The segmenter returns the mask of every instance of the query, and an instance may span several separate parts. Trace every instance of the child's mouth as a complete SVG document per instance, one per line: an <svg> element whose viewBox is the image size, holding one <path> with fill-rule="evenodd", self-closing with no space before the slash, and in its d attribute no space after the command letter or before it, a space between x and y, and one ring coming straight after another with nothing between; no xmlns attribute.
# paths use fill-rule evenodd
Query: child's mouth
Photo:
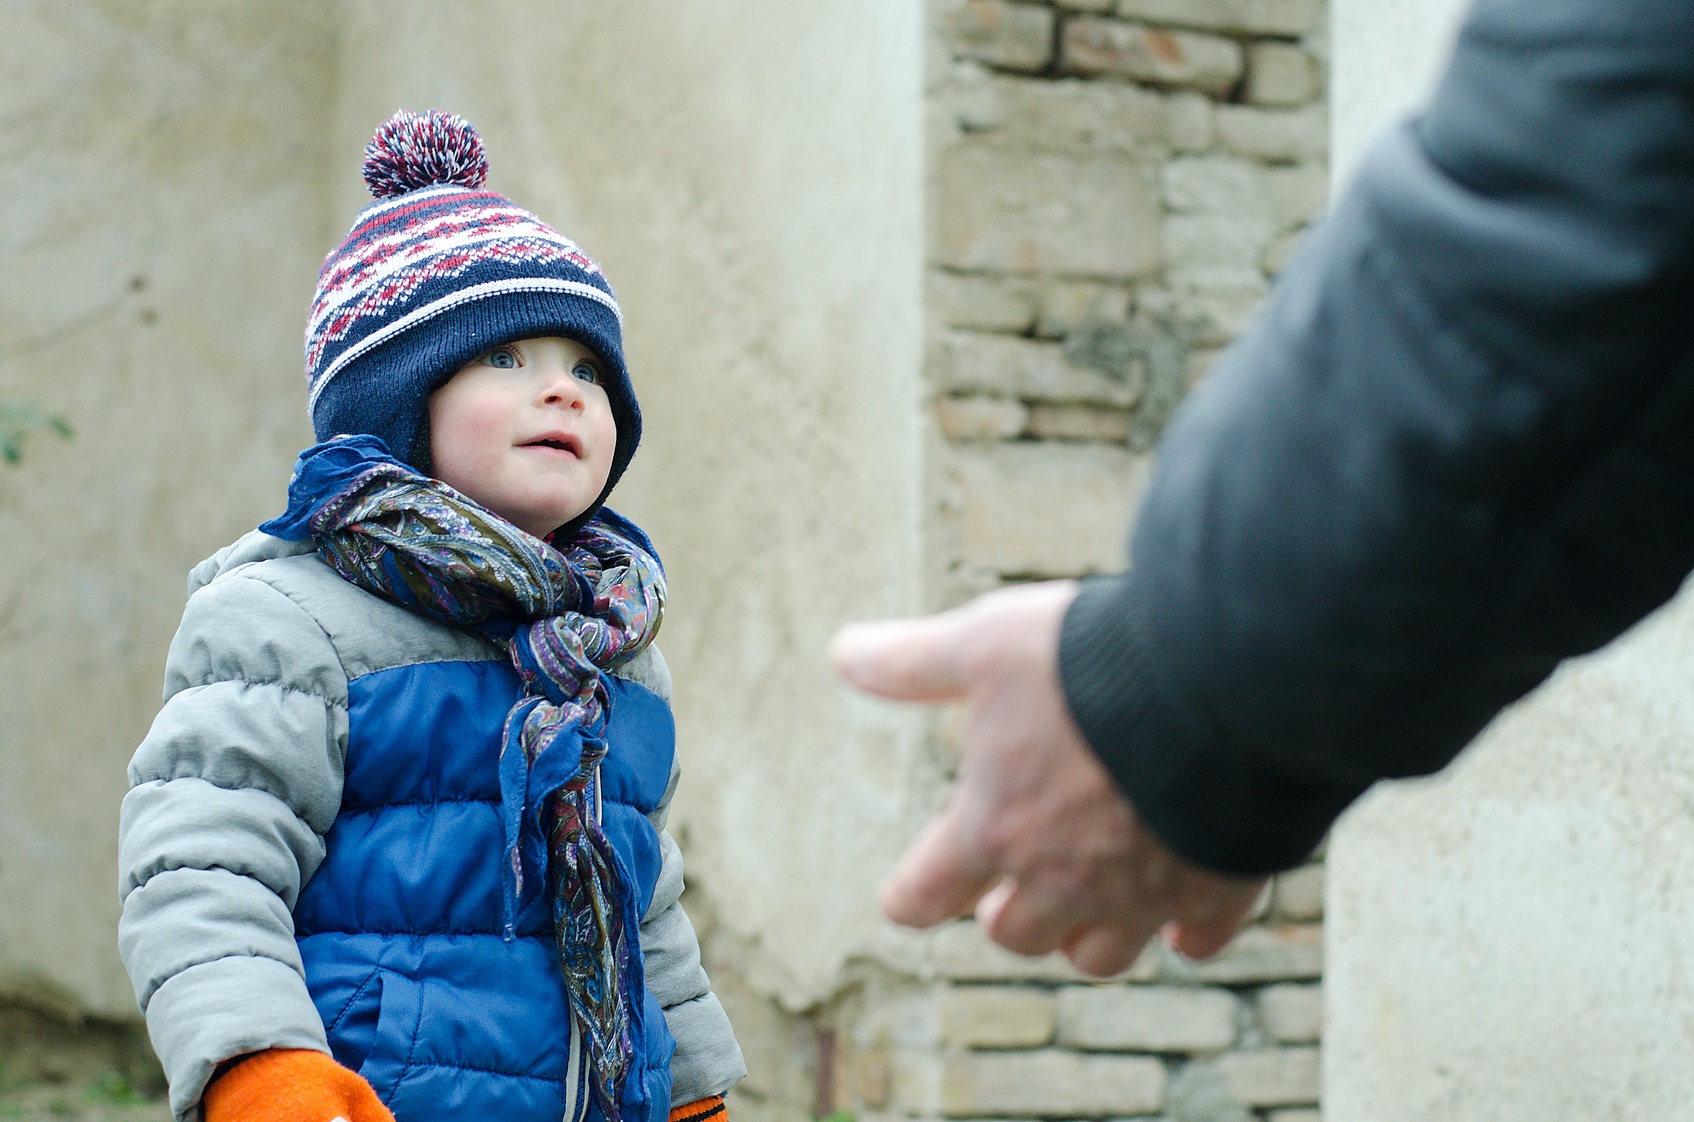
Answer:
<svg viewBox="0 0 1694 1122"><path fill-rule="evenodd" d="M580 458L580 450L572 440L561 438L548 437L525 443L522 447L537 448L546 448L564 452L576 457Z"/></svg>

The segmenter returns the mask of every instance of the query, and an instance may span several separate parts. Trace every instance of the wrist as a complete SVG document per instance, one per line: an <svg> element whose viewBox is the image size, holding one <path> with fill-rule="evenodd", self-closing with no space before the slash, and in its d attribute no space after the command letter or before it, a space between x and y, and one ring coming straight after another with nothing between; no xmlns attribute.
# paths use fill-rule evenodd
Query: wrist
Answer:
<svg viewBox="0 0 1694 1122"><path fill-rule="evenodd" d="M1172 681L1132 581L1128 575L1087 581L1062 622L1059 649L1060 677L1067 704L1081 732L1148 829L1171 851L1202 869L1234 876L1264 876L1299 864L1314 849L1336 817L1364 788L1323 782L1275 765L1231 742L1189 704L1179 683Z"/></svg>
<svg viewBox="0 0 1694 1122"><path fill-rule="evenodd" d="M724 1122L727 1118L727 1108L722 1094L705 1097L681 1106L673 1107L669 1114L668 1122Z"/></svg>

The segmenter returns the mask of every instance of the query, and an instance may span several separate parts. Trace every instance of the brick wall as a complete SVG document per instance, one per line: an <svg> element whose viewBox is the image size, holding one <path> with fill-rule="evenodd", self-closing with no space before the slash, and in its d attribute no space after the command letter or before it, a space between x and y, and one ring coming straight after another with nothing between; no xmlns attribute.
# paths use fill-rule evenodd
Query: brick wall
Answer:
<svg viewBox="0 0 1694 1122"><path fill-rule="evenodd" d="M936 433L934 558L937 598L946 603L1010 578L1070 575L1119 567L1126 515L1145 477L1145 455L1177 402L1257 306L1271 277L1325 197L1327 126L1322 96L1322 0L1061 0L1057 5L989 0L934 0L930 85L930 378Z"/></svg>
<svg viewBox="0 0 1694 1122"><path fill-rule="evenodd" d="M928 377L933 420L930 554L938 607L1010 581L1119 569L1129 512L1147 475L1149 451L1174 407L1259 304L1273 275L1324 200L1327 183L1322 0L933 0L928 94L931 136ZM874 1118L1020 1119L1166 1118L1189 1122L1314 1122L1318 1118L1322 865L1319 861L1276 879L1253 926L1219 959L1195 965L1157 946L1123 978L1094 984L1055 959L1030 961L997 950L968 922L937 932L924 980L883 973L838 1011L834 1105Z"/></svg>

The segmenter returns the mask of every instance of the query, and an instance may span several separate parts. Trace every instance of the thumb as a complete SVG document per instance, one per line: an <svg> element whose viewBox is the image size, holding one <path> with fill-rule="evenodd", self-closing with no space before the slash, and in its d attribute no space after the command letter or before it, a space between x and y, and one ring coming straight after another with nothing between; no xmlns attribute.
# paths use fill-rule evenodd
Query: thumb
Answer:
<svg viewBox="0 0 1694 1122"><path fill-rule="evenodd" d="M929 616L848 624L836 632L829 645L829 657L837 673L856 689L895 700L906 701L943 701L963 696L967 685L963 668L962 620L956 611Z"/></svg>

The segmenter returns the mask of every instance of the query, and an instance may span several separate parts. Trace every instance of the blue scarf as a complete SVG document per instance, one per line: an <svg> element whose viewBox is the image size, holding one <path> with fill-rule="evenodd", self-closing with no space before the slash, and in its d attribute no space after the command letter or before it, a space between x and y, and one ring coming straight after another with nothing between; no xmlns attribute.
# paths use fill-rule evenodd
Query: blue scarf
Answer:
<svg viewBox="0 0 1694 1122"><path fill-rule="evenodd" d="M661 566L642 531L606 509L563 541L536 539L452 488L397 461L379 438L361 434L322 443L302 452L290 484L288 510L259 529L287 540L312 539L325 562L347 581L427 617L476 630L506 650L523 684L523 694L506 717L500 764L502 810L506 823L504 932L510 939L526 900L525 870L545 869L551 890L556 944L572 1011L590 1055L593 1092L608 1122L645 1100L641 1080L626 1082L643 1029L644 983L636 903L620 859L600 827L593 784L608 745L603 736L608 696L602 675L644 651L659 630L667 592Z"/></svg>

